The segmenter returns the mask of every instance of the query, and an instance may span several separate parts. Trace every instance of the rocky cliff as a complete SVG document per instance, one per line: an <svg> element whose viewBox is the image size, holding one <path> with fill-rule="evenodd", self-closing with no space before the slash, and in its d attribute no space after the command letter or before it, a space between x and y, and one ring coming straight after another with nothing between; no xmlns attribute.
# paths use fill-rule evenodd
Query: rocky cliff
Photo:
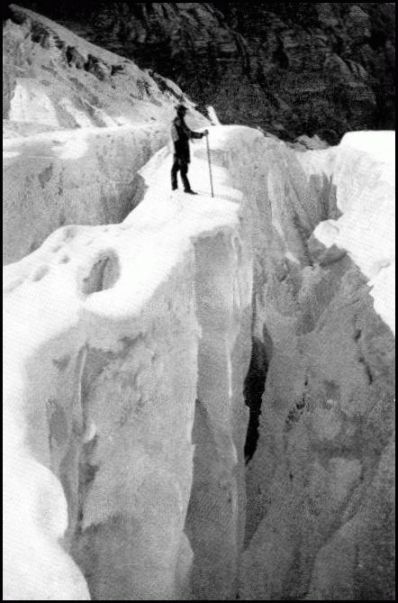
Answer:
<svg viewBox="0 0 398 603"><path fill-rule="evenodd" d="M254 2L247 4L236 2L190 3L91 2L62 5L40 0L30 4L63 23L83 37L174 80L203 107L208 104L213 105L223 123L239 123L258 127L290 140L302 134L317 135L334 145L346 131L366 129L393 129L394 125L395 3L356 3Z"/></svg>

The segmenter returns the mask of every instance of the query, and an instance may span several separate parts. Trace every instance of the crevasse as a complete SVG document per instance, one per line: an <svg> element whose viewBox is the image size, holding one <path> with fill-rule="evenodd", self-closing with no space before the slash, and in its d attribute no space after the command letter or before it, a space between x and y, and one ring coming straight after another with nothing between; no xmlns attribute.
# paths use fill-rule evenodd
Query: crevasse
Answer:
<svg viewBox="0 0 398 603"><path fill-rule="evenodd" d="M247 127L214 126L209 133L216 198L209 197L206 149L200 142L194 148L191 183L202 194L195 198L168 192L171 159L166 149L159 150L139 173L139 203L121 224L57 228L34 252L5 268L5 454L7 498L5 508L5 598L60 599L235 599L389 597L392 591L391 543L392 481L393 326L390 299L394 258L391 227L393 189L389 159L369 151L380 134L348 135L338 147L302 153ZM266 353L267 367L253 455L246 468L244 454L249 415L246 383L253 349ZM77 158L65 162L66 178L76 167ZM123 148L113 159L123 161Z"/></svg>

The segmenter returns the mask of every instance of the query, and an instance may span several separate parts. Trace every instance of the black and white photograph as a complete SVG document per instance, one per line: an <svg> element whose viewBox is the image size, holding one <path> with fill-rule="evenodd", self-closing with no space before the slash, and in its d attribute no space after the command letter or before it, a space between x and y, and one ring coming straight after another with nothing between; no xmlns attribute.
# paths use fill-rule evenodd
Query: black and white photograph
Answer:
<svg viewBox="0 0 398 603"><path fill-rule="evenodd" d="M139 2L124 0L22 0L3 4L3 600L203 601L395 601L395 2Z"/></svg>

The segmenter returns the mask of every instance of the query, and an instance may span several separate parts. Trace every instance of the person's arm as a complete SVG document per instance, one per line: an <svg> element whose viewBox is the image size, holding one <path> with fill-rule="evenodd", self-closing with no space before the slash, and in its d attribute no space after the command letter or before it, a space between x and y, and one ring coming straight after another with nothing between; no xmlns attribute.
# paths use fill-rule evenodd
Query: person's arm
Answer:
<svg viewBox="0 0 398 603"><path fill-rule="evenodd" d="M190 138L194 138L199 139L209 134L207 129L203 132L197 132L193 131L188 128Z"/></svg>
<svg viewBox="0 0 398 603"><path fill-rule="evenodd" d="M190 129L190 138L195 139L199 139L203 137L204 135L203 133L192 131Z"/></svg>
<svg viewBox="0 0 398 603"><path fill-rule="evenodd" d="M199 139L209 134L207 129L203 132L196 132L191 130L183 120L178 119L173 122L172 127L172 136L173 142L178 142L182 137L181 135L184 131L185 136L189 138L195 139Z"/></svg>

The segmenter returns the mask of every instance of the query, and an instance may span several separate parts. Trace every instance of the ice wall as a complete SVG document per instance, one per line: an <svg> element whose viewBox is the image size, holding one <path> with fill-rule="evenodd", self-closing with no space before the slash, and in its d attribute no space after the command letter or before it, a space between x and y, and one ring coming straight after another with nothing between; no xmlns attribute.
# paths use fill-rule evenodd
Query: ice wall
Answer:
<svg viewBox="0 0 398 603"><path fill-rule="evenodd" d="M43 576L51 573L55 549L58 573L65 578L48 591L48 598L73 598L87 598L87 585L92 599L184 599L202 587L190 573L199 575L206 563L197 517L188 521L193 506L208 497L207 515L199 522L203 529L212 522L212 536L226 557L218 561L218 591L227 597L233 587L243 535L244 485L242 454L245 432L245 415L240 380L247 370L250 348L251 292L251 258L244 226L240 224L240 194L226 185L220 198L195 200L165 192L171 159L166 150L156 155L141 174L147 190L142 202L123 224L97 227L69 226L56 230L36 252L5 268L5 310L7 358L6 414L9 418L5 453L8 527L5 539L7 566L5 592L7 600L23 597L40 598L47 587ZM30 543L37 565L32 568L19 553L23 533L40 535ZM213 441L212 472L199 477L209 441ZM17 522L12 502L22 493ZM198 435L203 412L205 417L204 436ZM206 163L197 161L205 174Z"/></svg>
<svg viewBox="0 0 398 603"><path fill-rule="evenodd" d="M87 599L87 588L94 599L230 599L327 598L392 598L392 471L393 337L389 296L394 258L391 245L392 171L387 160L358 148L359 140L348 136L338 148L301 153L246 127L212 127L210 141L216 198L208 197L208 164L203 140L193 145L192 186L203 194L196 198L167 192L171 157L162 149L139 173L143 199L123 223L105 226L66 226L55 231L38 250L5 268L5 422L6 560L5 599L43 597L43 574L52 580L48 598ZM257 446L245 474L244 449L249 415L243 392L252 352L260 355L266 376ZM20 551L27 533L31 550Z"/></svg>
<svg viewBox="0 0 398 603"><path fill-rule="evenodd" d="M161 146L167 143L167 135L164 127L144 125L131 127L91 129L87 128L72 131L43 134L25 139L12 139L5 142L5 176L3 189L4 195L4 221L3 262L9 263L20 259L35 249L57 228L65 224L106 224L121 222L140 200L144 192L143 183L137 172Z"/></svg>
<svg viewBox="0 0 398 603"><path fill-rule="evenodd" d="M394 315L393 296L395 264L394 239L394 182L392 146L393 133L364 133L347 135L339 147L305 153L287 153L281 142L256 139L247 144L232 139L224 163L249 201L259 228L254 230L255 260L253 333L256 345L262 342L267 368L265 391L262 399L258 445L247 472L246 546L240 573L240 597L250 599L394 599L394 487Z"/></svg>

